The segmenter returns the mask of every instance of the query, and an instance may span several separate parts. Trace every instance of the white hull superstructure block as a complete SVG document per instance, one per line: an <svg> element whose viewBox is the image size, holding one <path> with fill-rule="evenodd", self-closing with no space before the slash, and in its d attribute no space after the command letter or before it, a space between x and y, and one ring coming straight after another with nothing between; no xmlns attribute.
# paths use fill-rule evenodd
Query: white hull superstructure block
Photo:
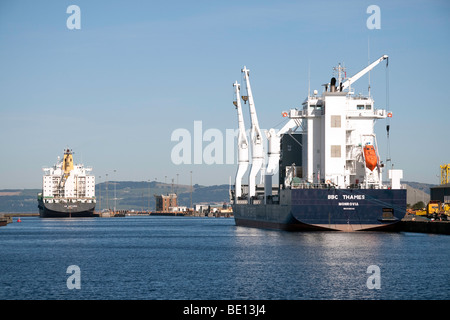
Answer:
<svg viewBox="0 0 450 320"><path fill-rule="evenodd" d="M43 195L44 199L53 198L95 198L95 176L87 174L92 171L92 168L86 168L81 164L74 165L73 162L72 152L67 149L62 160L58 157L57 163L52 167L44 168L43 183Z"/></svg>
<svg viewBox="0 0 450 320"><path fill-rule="evenodd" d="M375 107L375 103L371 96L355 95L351 86L359 79L384 60L388 61L388 56L384 55L350 78L344 78L345 70L341 65L333 69L338 72L337 79L333 77L330 82L324 85L326 90L320 95L315 90L313 95L308 95L302 105L302 109L292 109L281 114L290 119L281 130L277 131L273 129L266 131L268 142L268 161L267 168L264 167L264 160L262 138L258 122L249 79L249 71L245 66L242 70L246 84L247 96L242 96L245 102L249 103L251 126L250 138L252 163L248 183L248 199L255 197L256 183L256 174L265 172L265 198L271 195L272 176L279 171L280 153L280 140L286 134L290 135L300 128L301 136L302 165L294 164L290 167L283 168L286 172L284 181L278 182L289 187L294 176L300 179L303 183L324 184L340 188L387 188L383 185L382 170L384 165L380 160L374 126L376 120L391 116L390 112ZM238 139L239 155L245 151L244 161L247 161L248 143L244 134L245 130L243 124L239 98L238 83L235 84L237 99L235 103L238 109L240 134ZM236 195L241 196L242 192L241 183L242 177L247 168L245 164L239 160L239 166L236 178ZM400 188L399 179L402 175L401 170L393 174L397 183L393 183L390 187Z"/></svg>
<svg viewBox="0 0 450 320"><path fill-rule="evenodd" d="M299 117L304 119L303 152L306 160L303 169L303 176L309 183L317 183L326 182L342 188L363 183L377 185L381 184L381 167L379 162L374 170L370 170L366 167L364 155L364 146L369 145L376 146L376 139L373 124L375 120L386 118L387 114L386 110L378 110L374 108L374 101L370 98L354 97L345 92L325 92L320 96L309 96L303 105L303 110L298 111L292 110L290 114L293 118Z"/></svg>

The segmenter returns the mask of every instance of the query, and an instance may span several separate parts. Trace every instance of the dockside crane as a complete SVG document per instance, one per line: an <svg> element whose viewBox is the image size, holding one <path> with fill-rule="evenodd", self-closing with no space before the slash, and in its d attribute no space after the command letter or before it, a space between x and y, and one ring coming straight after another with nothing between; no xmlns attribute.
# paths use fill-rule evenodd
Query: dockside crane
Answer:
<svg viewBox="0 0 450 320"><path fill-rule="evenodd" d="M247 135L246 135L241 103L240 88L240 84L236 81L233 85L235 92L235 99L233 102L237 110L238 118L238 129L239 131L237 139L238 149L238 168L235 179L235 200L237 200L241 197L242 193L242 179L248 168L249 162L249 152Z"/></svg>
<svg viewBox="0 0 450 320"><path fill-rule="evenodd" d="M262 169L263 171L264 157L263 139L259 125L254 103L252 92L249 79L249 70L245 67L241 70L244 75L244 79L246 84L247 96L242 96L245 103L248 99L251 122L251 130L250 135L252 147L252 163L248 181L249 195L249 200L256 195L256 176ZM260 177L263 177L262 173Z"/></svg>

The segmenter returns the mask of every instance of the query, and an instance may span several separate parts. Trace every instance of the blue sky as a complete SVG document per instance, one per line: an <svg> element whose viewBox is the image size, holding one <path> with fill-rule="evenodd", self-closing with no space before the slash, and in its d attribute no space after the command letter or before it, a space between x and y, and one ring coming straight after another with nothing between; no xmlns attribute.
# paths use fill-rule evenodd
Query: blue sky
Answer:
<svg viewBox="0 0 450 320"><path fill-rule="evenodd" d="M173 164L171 152L178 142L170 140L172 133L179 128L194 132L194 121L201 121L203 130L216 129L223 133L238 126L233 102L233 81L243 82L240 70L244 66L251 70L251 81L260 127L268 129L282 123L281 111L300 106L307 94L309 68L311 90L322 90L321 84L329 81L334 66L341 62L347 67L347 75L352 75L383 54L389 55L389 108L395 116L390 120L391 157L396 168L404 170L404 180L438 184L439 165L450 162L449 98L450 2L446 1L118 1L20 1L1 0L0 9L0 188L41 188L42 167L52 165L67 146L75 151L75 161L93 167L98 182L104 181L106 173L113 180L147 181L156 179L169 182L179 176L179 183L188 184L193 170L193 182L205 185L226 184L235 174L237 164ZM371 72L371 91L378 109L386 107L386 70L384 62ZM65 11L72 3L81 9L81 29L68 30L66 22L70 15ZM381 19L380 29L367 29L367 7L373 4L380 7ZM376 122L381 158L386 158L386 120ZM368 79L367 75L357 82L355 91L367 93ZM248 110L244 109L247 127L249 125ZM210 143L203 141L203 149Z"/></svg>

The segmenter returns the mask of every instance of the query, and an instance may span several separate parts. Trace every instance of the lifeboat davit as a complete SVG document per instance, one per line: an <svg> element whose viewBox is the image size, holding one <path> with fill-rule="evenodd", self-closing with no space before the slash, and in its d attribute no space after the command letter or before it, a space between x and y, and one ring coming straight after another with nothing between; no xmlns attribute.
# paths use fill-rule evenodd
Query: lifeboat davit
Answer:
<svg viewBox="0 0 450 320"><path fill-rule="evenodd" d="M378 159L375 149L373 145L366 145L364 148L364 154L366 165L366 167L372 171L374 170L377 165Z"/></svg>

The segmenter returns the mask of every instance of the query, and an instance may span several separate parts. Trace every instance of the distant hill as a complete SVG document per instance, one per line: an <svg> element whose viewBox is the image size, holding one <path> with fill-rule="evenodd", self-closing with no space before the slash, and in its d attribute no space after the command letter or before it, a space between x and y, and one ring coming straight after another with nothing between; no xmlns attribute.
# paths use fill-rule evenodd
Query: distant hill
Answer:
<svg viewBox="0 0 450 320"><path fill-rule="evenodd" d="M112 209L115 205L117 210L155 210L155 200L154 195L166 194L174 192L178 194L178 205L190 207L191 199L190 185L176 185L162 183L154 181L149 182L123 181L111 182L103 182L96 185L97 201L97 210L104 209L108 206ZM36 189L5 189L0 191L0 212L10 212L37 213L37 193L42 190ZM203 186L196 184L192 186L192 204L216 204L229 203L229 184L209 186ZM435 185L416 182L405 182L402 183L407 186L407 203L412 205L420 201L427 203L430 199L430 187Z"/></svg>
<svg viewBox="0 0 450 320"><path fill-rule="evenodd" d="M149 182L123 181L111 181L107 183L103 182L96 185L97 206L96 210L104 209L108 207L112 209L116 206L116 210L155 210L155 199L154 195L158 195L172 193L178 193L178 206L190 206L191 202L191 187L186 185L176 185L162 183L154 181ZM9 212L34 213L38 212L37 203L37 193L42 191L39 189L5 189L0 191L0 212ZM229 202L229 185L203 186L196 184L192 186L192 204L209 203L209 204L218 203Z"/></svg>

